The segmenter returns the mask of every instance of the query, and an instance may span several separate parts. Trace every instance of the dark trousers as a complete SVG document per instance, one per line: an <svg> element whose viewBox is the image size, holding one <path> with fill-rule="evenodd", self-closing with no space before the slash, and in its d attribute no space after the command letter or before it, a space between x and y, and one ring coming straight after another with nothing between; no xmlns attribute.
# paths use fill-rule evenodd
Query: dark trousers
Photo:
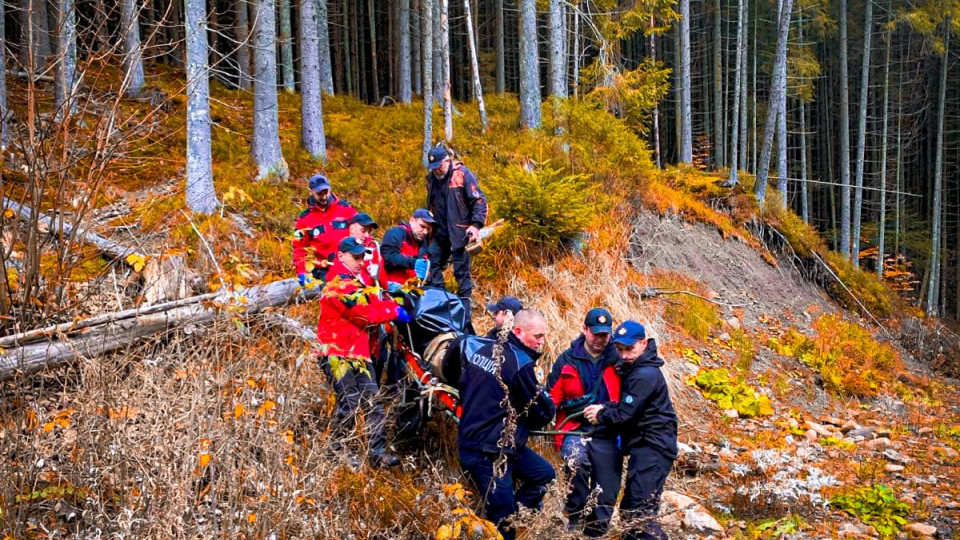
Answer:
<svg viewBox="0 0 960 540"><path fill-rule="evenodd" d="M568 467L572 467L571 488L565 504L565 510L573 527L580 523L585 524L584 533L590 537L600 537L607 531L620 492L622 467L622 456L616 439L582 438L571 434L564 439L564 458ZM589 514L583 514L589 496L597 487L601 488L596 500L596 505Z"/></svg>
<svg viewBox="0 0 960 540"><path fill-rule="evenodd" d="M471 273L471 259L465 248L452 249L450 238L434 238L429 244L428 251L430 266L430 273L426 281L428 286L441 289L445 288L443 273L446 266L452 258L454 276L458 285L457 295L463 298L469 298L473 288Z"/></svg>
<svg viewBox="0 0 960 540"><path fill-rule="evenodd" d="M646 447L630 448L626 488L621 505L622 520L631 527L630 531L624 536L624 540L666 540L669 539L657 520L661 496L665 482L673 465L673 460L666 457L656 450Z"/></svg>
<svg viewBox="0 0 960 540"><path fill-rule="evenodd" d="M354 430L357 416L362 409L364 416L366 431L370 452L382 452L386 446L385 423L385 410L378 397L378 384L373 380L374 366L370 361L366 363L367 374L356 368L348 368L345 374L338 379L334 376L328 360L322 356L320 363L326 377L333 387L336 397L334 426L331 431L334 448L343 447L345 440L349 438Z"/></svg>
<svg viewBox="0 0 960 540"><path fill-rule="evenodd" d="M499 455L469 449L461 447L459 451L461 467L475 484L483 502L483 517L497 525L505 540L513 540L517 532L505 523L506 519L517 511L518 505L536 509L540 507L549 483L555 479L555 472L551 464L534 451L526 447L519 449L516 454L508 459L506 471L502 477L496 478L493 465Z"/></svg>

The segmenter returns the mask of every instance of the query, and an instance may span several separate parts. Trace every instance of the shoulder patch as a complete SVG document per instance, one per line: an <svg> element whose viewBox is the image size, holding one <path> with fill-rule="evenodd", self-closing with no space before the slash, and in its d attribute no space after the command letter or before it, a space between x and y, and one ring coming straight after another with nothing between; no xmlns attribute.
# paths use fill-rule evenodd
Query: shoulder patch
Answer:
<svg viewBox="0 0 960 540"><path fill-rule="evenodd" d="M351 202L345 199L340 198L342 199L339 199L337 204L340 206L345 207L351 207L353 206Z"/></svg>
<svg viewBox="0 0 960 540"><path fill-rule="evenodd" d="M631 404L634 402L634 398L632 395L628 394L624 394L622 399L625 404Z"/></svg>
<svg viewBox="0 0 960 540"><path fill-rule="evenodd" d="M306 208L300 213L298 217L301 218L306 216L310 212L310 208Z"/></svg>

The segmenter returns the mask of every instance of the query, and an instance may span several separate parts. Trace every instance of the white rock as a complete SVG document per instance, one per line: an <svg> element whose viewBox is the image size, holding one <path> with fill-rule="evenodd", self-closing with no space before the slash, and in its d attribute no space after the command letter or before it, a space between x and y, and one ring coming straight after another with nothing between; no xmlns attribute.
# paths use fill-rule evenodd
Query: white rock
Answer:
<svg viewBox="0 0 960 540"><path fill-rule="evenodd" d="M721 534L726 531L715 518L693 499L685 495L672 491L665 491L662 496L662 512L669 516L670 514L681 515L681 523L683 528L703 533Z"/></svg>
<svg viewBox="0 0 960 540"><path fill-rule="evenodd" d="M905 526L905 530L915 533L924 537L934 537L937 533L937 528L933 526L921 523L912 523Z"/></svg>

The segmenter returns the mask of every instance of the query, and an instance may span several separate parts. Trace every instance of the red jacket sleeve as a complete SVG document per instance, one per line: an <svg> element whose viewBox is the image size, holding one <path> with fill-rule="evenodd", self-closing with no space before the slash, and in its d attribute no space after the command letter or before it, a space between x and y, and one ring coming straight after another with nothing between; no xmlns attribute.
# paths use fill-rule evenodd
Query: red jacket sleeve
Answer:
<svg viewBox="0 0 960 540"><path fill-rule="evenodd" d="M368 295L369 303L363 304L359 302L351 306L346 310L345 314L348 319L355 324L362 327L380 324L392 321L396 319L396 309L398 306L395 301L383 300Z"/></svg>
<svg viewBox="0 0 960 540"><path fill-rule="evenodd" d="M295 226L294 236L291 242L292 246L292 257L296 273L298 275L306 272L306 248L308 241L303 232L298 233L301 229L301 219L297 219Z"/></svg>

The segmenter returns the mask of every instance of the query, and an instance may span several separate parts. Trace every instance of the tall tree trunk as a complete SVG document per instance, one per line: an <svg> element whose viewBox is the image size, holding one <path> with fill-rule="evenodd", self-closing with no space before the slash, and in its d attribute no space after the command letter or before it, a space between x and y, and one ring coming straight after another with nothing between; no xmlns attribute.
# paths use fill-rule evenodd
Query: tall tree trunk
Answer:
<svg viewBox="0 0 960 540"><path fill-rule="evenodd" d="M541 102L538 47L536 19L536 0L520 0L519 22L520 56L520 88L521 126L526 129L540 128L541 123Z"/></svg>
<svg viewBox="0 0 960 540"><path fill-rule="evenodd" d="M801 192L801 217L805 223L809 223L809 201L808 178L808 159L806 106L804 96L799 97L800 140L801 174L800 182ZM801 9L799 15L798 26L799 40L801 45L803 45L803 13Z"/></svg>
<svg viewBox="0 0 960 540"><path fill-rule="evenodd" d="M788 136L787 123L787 65L785 60L783 63L779 64L780 72L779 80L781 88L778 94L779 100L776 106L778 110L777 122L777 133L778 153L777 168L778 188L781 198L781 203L784 208L788 208L788 178L787 155L787 140ZM780 9L784 9L783 0L781 0Z"/></svg>
<svg viewBox="0 0 960 540"><path fill-rule="evenodd" d="M316 0L316 14L318 26L318 43L319 63L321 90L329 95L334 95L333 71L330 46L328 0Z"/></svg>
<svg viewBox="0 0 960 540"><path fill-rule="evenodd" d="M368 11L369 31L371 59L372 95L372 99L374 103L379 103L380 99L379 77L377 53L377 39L374 4L372 0L367 0Z"/></svg>
<svg viewBox="0 0 960 540"><path fill-rule="evenodd" d="M932 208L931 247L929 267L930 271L926 302L926 314L934 316L939 313L939 300L938 295L940 288L941 265L942 219L941 221L942 207L943 146L944 136L944 127L947 75L949 64L949 50L951 30L951 18L947 17L944 24L945 30L945 41L940 76L938 110L936 125L935 161Z"/></svg>
<svg viewBox="0 0 960 540"><path fill-rule="evenodd" d="M787 46L789 29L793 0L782 0L775 59L768 110L764 128L763 146L758 167L754 189L758 203L761 207L764 205L766 193L773 142L774 129L779 112L776 104L780 102L783 89L781 82L784 73L780 66L787 61Z"/></svg>
<svg viewBox="0 0 960 540"><path fill-rule="evenodd" d="M400 0L399 5L400 14L399 21L399 39L400 43L399 52L399 100L403 103L409 103L412 99L411 60L410 14L410 0Z"/></svg>
<svg viewBox="0 0 960 540"><path fill-rule="evenodd" d="M433 65L433 84L434 100L438 102L442 105L443 101L444 68L442 49L442 37L440 1L438 0L431 1L433 12L433 40L434 44Z"/></svg>
<svg viewBox="0 0 960 540"><path fill-rule="evenodd" d="M880 213L878 231L878 245L877 278L882 280L884 276L885 240L887 195L888 138L889 113L889 71L891 59L891 45L892 33L888 28L885 44L885 59L883 77L882 127L880 187ZM888 0L888 17L892 19L892 0Z"/></svg>
<svg viewBox="0 0 960 540"><path fill-rule="evenodd" d="M481 131L485 133L488 126L488 121L487 116L481 83L477 53L477 45L474 32L470 0L464 0L464 6L468 35L468 43L471 61L474 94L478 103L479 112L481 121Z"/></svg>
<svg viewBox="0 0 960 540"><path fill-rule="evenodd" d="M235 17L234 34L234 38L236 42L236 61L238 65L238 86L242 89L247 90L251 89L252 81L250 67L251 66L250 51L250 29L248 13L248 0L234 0L234 11ZM324 2L327 0L319 0Z"/></svg>
<svg viewBox="0 0 960 540"><path fill-rule="evenodd" d="M900 253L901 215L901 210L902 200L901 196L902 188L902 160L903 156L902 151L903 147L902 142L903 92L903 71L901 68L898 72L898 88L897 99L898 105L896 146L895 185L896 199L895 197L894 257L897 261Z"/></svg>
<svg viewBox="0 0 960 540"><path fill-rule="evenodd" d="M142 56L142 50L138 19L139 11L136 0L122 0L121 7L121 21L123 36L123 61L125 72L125 91L128 96L138 96L144 84L144 70Z"/></svg>
<svg viewBox="0 0 960 540"><path fill-rule="evenodd" d="M411 33L410 40L412 52L412 92L417 95L422 95L422 52L421 45L422 41L421 34L421 21L419 4L421 0L413 0L414 3L410 5L411 27Z"/></svg>
<svg viewBox="0 0 960 540"><path fill-rule="evenodd" d="M713 50L713 69L714 143L714 168L720 168L725 161L723 120L724 110L722 55L722 33L721 0L715 0L714 7Z"/></svg>
<svg viewBox="0 0 960 540"><path fill-rule="evenodd" d="M564 54L564 44L566 37L564 30L564 3L560 0L549 0L550 52L551 86L550 91L554 97L567 98L566 69L566 58Z"/></svg>
<svg viewBox="0 0 960 540"><path fill-rule="evenodd" d="M280 30L279 41L281 49L281 71L284 91L290 93L295 92L292 33L290 0L279 0L280 24Z"/></svg>
<svg viewBox="0 0 960 540"><path fill-rule="evenodd" d="M0 46L0 152L5 152L9 144L9 111L7 105L7 94L5 81L6 73L6 46ZM6 12L5 7L5 2L0 1L0 44L6 44L5 40L6 36L5 21Z"/></svg>
<svg viewBox="0 0 960 540"><path fill-rule="evenodd" d="M505 53L504 34L505 30L504 21L504 8L503 4L504 0L495 0L495 44L496 66L496 93L501 94L506 91L505 86L506 77L505 76Z"/></svg>
<svg viewBox="0 0 960 540"><path fill-rule="evenodd" d="M758 72L757 68L759 52L757 40L757 29L759 22L759 17L755 11L753 37L754 52L753 61L752 98L752 152L751 169L754 174L757 174L759 145L758 147L758 115L757 100L758 90L757 86ZM755 10L758 9L760 2L755 2Z"/></svg>
<svg viewBox="0 0 960 540"><path fill-rule="evenodd" d="M660 140L659 117L659 105L657 102L653 109L653 135L655 162L657 169L662 169ZM652 62L657 62L656 47L656 34L651 32L649 36L650 57ZM653 14L650 17L650 28L655 27L655 20Z"/></svg>
<svg viewBox="0 0 960 540"><path fill-rule="evenodd" d="M52 54L46 0L21 0L21 61L23 66L31 65L28 58L32 53L32 65L36 73L42 71L48 59Z"/></svg>
<svg viewBox="0 0 960 540"><path fill-rule="evenodd" d="M344 57L345 85L347 90L347 94L352 95L356 95L354 91L356 87L353 83L353 70L352 53L354 52L351 44L352 28L350 25L349 8L347 4L343 4L342 17L343 15L343 23L341 26L343 37Z"/></svg>
<svg viewBox="0 0 960 540"><path fill-rule="evenodd" d="M319 25L317 19L317 3L322 0L300 0L300 27L301 45L300 49L301 67L301 116L302 120L301 145L314 158L326 163L326 146L322 114L322 72L320 58L320 48Z"/></svg>
<svg viewBox="0 0 960 540"><path fill-rule="evenodd" d="M286 179L288 172L282 154L279 138L276 51L276 25L274 0L256 0L255 35L255 60L252 153L258 168L257 179L262 179L274 174Z"/></svg>
<svg viewBox="0 0 960 540"><path fill-rule="evenodd" d="M850 235L851 215L851 205L849 129L848 63L847 10L847 0L840 0L840 126L841 196L840 252L844 257L849 259L851 255Z"/></svg>
<svg viewBox="0 0 960 540"><path fill-rule="evenodd" d="M352 56L351 64L353 81L352 84L357 97L364 99L366 95L366 91L362 81L362 77L363 71L361 63L360 34L361 30L359 22L360 17L358 12L360 8L359 2L354 2L346 0L345 5L350 6L346 8L350 16L350 26L348 27L350 38L352 42L351 46Z"/></svg>
<svg viewBox="0 0 960 540"><path fill-rule="evenodd" d="M433 106L434 93L432 88L433 72L434 41L433 36L433 0L422 0L421 5L423 68L423 89L424 113L424 136L422 148L422 164L426 167L428 163L427 154L432 146Z"/></svg>
<svg viewBox="0 0 960 540"><path fill-rule="evenodd" d="M209 99L209 84L210 72L208 58L206 0L186 0L185 10L187 91L187 149L186 204L192 211L207 214L215 212L219 204L213 185L211 149L211 125Z"/></svg>
<svg viewBox="0 0 960 540"><path fill-rule="evenodd" d="M738 122L740 132L739 137L739 153L738 166L743 169L747 169L747 121L748 117L747 100L748 69L747 67L749 46L747 32L749 17L749 2L745 0L745 4L741 14L742 19L743 37L742 47L738 49L740 52L741 59L740 70L741 92L739 97L734 99L740 99L740 118ZM730 151L737 151L734 148Z"/></svg>
<svg viewBox="0 0 960 540"><path fill-rule="evenodd" d="M684 85L681 67L682 62L681 51L682 47L681 36L681 25L676 23L674 37L674 67L673 72L674 76L675 118L674 126L675 130L675 140L676 158L678 162L682 161L681 157L683 144L683 99L682 95Z"/></svg>
<svg viewBox="0 0 960 540"><path fill-rule="evenodd" d="M738 161L740 154L738 148L740 129L741 84L745 84L746 80L742 80L742 65L744 58L740 52L744 45L744 41L746 0L738 0L737 21L737 35L736 60L734 82L734 107L732 116L733 124L730 131L732 140L729 150L731 162L728 184L732 186L738 184Z"/></svg>
<svg viewBox="0 0 960 540"><path fill-rule="evenodd" d="M680 30L680 79L681 140L679 161L688 164L692 163L692 124L691 101L691 75L690 40L690 0L679 0L681 13Z"/></svg>
<svg viewBox="0 0 960 540"><path fill-rule="evenodd" d="M440 0L440 29L441 33L440 38L441 44L440 51L441 55L442 85L442 92L445 140L448 142L452 141L454 135L453 128L453 106L451 92L450 36L449 33L449 0Z"/></svg>
<svg viewBox="0 0 960 540"><path fill-rule="evenodd" d="M580 58L581 45L580 40L580 21L581 15L578 7L573 10L574 29L573 36L573 42L574 46L573 51L573 72L572 77L574 96L579 96L579 90ZM659 106L655 105L655 111Z"/></svg>
<svg viewBox="0 0 960 540"><path fill-rule="evenodd" d="M872 0L866 0L865 7L864 41L859 108L857 154L855 168L855 185L853 211L853 220L851 236L851 259L855 266L859 266L859 253L861 226L866 141L867 108L869 91L869 77L872 25L872 12L873 4Z"/></svg>
<svg viewBox="0 0 960 540"><path fill-rule="evenodd" d="M76 106L73 96L75 81L77 58L77 47L76 8L74 0L62 0L58 12L58 22L59 30L58 35L60 42L58 48L59 52L56 93L56 102L55 109L58 115L68 115L76 110Z"/></svg>

